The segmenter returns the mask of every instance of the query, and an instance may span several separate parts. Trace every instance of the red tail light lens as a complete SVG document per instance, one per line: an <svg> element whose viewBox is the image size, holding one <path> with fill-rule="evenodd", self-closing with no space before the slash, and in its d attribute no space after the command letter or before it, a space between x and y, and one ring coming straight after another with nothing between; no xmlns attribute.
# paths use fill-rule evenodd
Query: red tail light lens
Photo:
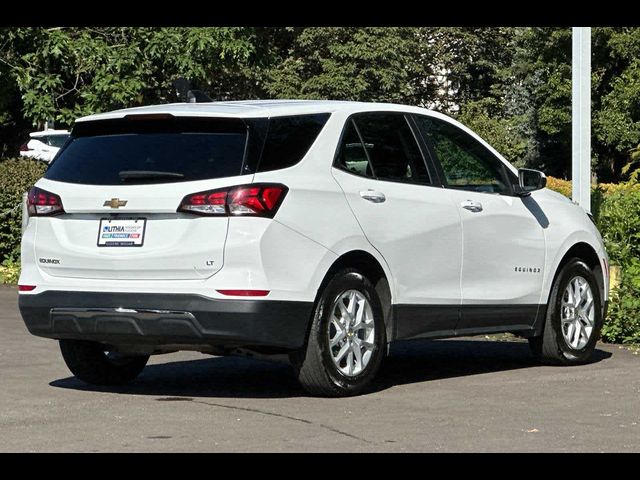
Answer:
<svg viewBox="0 0 640 480"><path fill-rule="evenodd" d="M226 201L228 192L225 190L202 192L186 196L182 201L178 211L193 213L202 215L227 216Z"/></svg>
<svg viewBox="0 0 640 480"><path fill-rule="evenodd" d="M284 198L288 190L286 186L279 184L252 184L208 191L187 195L180 204L178 211L211 216L253 216L273 218Z"/></svg>
<svg viewBox="0 0 640 480"><path fill-rule="evenodd" d="M29 216L49 216L64 213L63 205L59 196L55 194L33 186L29 191L27 200L28 204L28 210Z"/></svg>
<svg viewBox="0 0 640 480"><path fill-rule="evenodd" d="M28 147L27 143L23 143L20 147L19 151L22 152L24 152L29 151L29 147Z"/></svg>
<svg viewBox="0 0 640 480"><path fill-rule="evenodd" d="M18 288L19 291L32 291L37 287L34 285L19 285Z"/></svg>

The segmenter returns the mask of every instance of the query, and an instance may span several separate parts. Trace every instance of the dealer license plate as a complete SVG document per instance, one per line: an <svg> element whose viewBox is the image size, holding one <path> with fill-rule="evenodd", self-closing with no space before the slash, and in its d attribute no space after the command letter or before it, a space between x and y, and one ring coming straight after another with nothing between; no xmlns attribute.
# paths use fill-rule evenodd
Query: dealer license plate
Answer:
<svg viewBox="0 0 640 480"><path fill-rule="evenodd" d="M104 218L100 220L98 239L97 247L143 247L146 223L146 218L126 219L110 219Z"/></svg>

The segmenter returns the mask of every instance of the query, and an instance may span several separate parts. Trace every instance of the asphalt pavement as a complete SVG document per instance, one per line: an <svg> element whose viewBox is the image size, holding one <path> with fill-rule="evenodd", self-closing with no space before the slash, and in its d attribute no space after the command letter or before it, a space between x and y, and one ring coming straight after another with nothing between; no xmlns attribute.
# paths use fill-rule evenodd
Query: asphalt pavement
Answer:
<svg viewBox="0 0 640 480"><path fill-rule="evenodd" d="M516 341L490 341L485 338L405 342L394 347L371 394L345 399L309 398L297 384L289 364L231 357L213 357L187 351L154 357L136 382L121 388L98 388L85 385L71 376L63 362L56 341L30 336L19 316L16 287L0 287L0 452L94 452L113 451L136 452L245 452L256 451L279 452L439 452L462 451L487 452L597 452L604 451L640 452L640 356L617 346L599 344L592 363L577 368L538 366L530 356L527 343Z"/></svg>

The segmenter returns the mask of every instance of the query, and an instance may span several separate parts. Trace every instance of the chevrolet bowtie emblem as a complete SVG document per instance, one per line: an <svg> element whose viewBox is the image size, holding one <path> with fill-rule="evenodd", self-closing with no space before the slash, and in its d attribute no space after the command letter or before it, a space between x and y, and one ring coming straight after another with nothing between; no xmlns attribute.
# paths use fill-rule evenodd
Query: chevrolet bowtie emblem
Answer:
<svg viewBox="0 0 640 480"><path fill-rule="evenodd" d="M121 200L118 198L113 198L105 201L103 205L105 207L110 207L114 209L125 206L128 202L125 200Z"/></svg>

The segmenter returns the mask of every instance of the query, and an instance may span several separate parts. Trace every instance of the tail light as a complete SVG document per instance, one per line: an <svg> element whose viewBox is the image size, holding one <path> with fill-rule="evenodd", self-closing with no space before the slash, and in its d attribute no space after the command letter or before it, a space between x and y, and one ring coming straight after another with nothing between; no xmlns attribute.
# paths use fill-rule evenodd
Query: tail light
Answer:
<svg viewBox="0 0 640 480"><path fill-rule="evenodd" d="M23 143L20 147L19 151L21 152L25 152L30 150L27 144L28 143Z"/></svg>
<svg viewBox="0 0 640 480"><path fill-rule="evenodd" d="M191 194L184 197L177 211L210 216L249 216L273 218L281 204L288 190L286 186L279 184L251 184L207 191Z"/></svg>
<svg viewBox="0 0 640 480"><path fill-rule="evenodd" d="M50 216L64 213L63 205L59 196L55 194L36 187L33 187L28 191L27 202L29 216Z"/></svg>

